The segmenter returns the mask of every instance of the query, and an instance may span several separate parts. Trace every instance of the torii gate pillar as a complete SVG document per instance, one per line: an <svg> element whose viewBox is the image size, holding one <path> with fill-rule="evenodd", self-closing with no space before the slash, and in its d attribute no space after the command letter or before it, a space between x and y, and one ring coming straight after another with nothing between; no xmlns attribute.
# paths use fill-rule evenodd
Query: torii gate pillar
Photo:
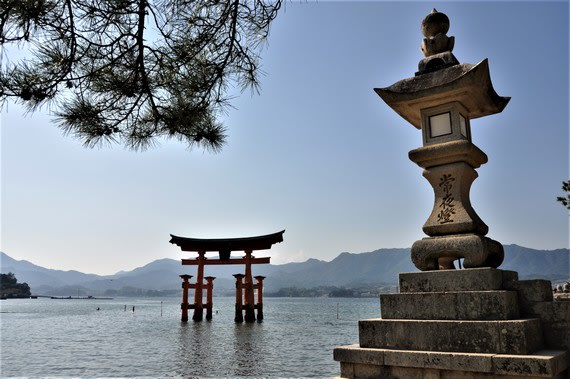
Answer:
<svg viewBox="0 0 570 379"><path fill-rule="evenodd" d="M256 303L255 307L257 310L257 320L258 322L262 322L263 318L263 279L265 279L265 276L255 276L257 283L255 286L257 290L257 305Z"/></svg>
<svg viewBox="0 0 570 379"><path fill-rule="evenodd" d="M212 297L213 287L213 281L216 277L210 276L205 277L205 278L207 282L207 288L206 286L207 292L206 313L206 320L211 320L212 318L213 301Z"/></svg>
<svg viewBox="0 0 570 379"><path fill-rule="evenodd" d="M203 262L205 261L205 251L199 251L197 260L198 262L198 273L195 290L194 304L194 308L193 321L202 321L203 317L203 305L202 301L203 295L204 266Z"/></svg>
<svg viewBox="0 0 570 379"><path fill-rule="evenodd" d="M188 289L190 288L189 279L193 277L190 275L180 275L180 276L183 280L182 286L183 292L182 297L181 310L182 312L181 321L184 322L188 321L188 311L189 307L188 298Z"/></svg>
<svg viewBox="0 0 570 379"><path fill-rule="evenodd" d="M252 251L245 251L245 271L244 296L245 302L244 306L245 312L244 322L255 322L256 318L255 316L254 303L254 288L251 269L252 255Z"/></svg>
<svg viewBox="0 0 570 379"><path fill-rule="evenodd" d="M236 279L236 292L235 315L234 320L236 323L240 323L244 321L242 310L243 309L243 305L242 301L243 297L243 282L244 274L235 274L233 275Z"/></svg>

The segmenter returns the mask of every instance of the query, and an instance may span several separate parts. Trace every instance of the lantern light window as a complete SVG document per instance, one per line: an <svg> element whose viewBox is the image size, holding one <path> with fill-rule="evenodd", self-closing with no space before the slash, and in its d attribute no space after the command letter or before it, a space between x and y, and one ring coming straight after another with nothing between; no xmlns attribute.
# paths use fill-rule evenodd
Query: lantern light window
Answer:
<svg viewBox="0 0 570 379"><path fill-rule="evenodd" d="M430 137L433 138L451 134L452 132L451 119L451 115L449 111L445 113L439 114L429 117L430 131Z"/></svg>

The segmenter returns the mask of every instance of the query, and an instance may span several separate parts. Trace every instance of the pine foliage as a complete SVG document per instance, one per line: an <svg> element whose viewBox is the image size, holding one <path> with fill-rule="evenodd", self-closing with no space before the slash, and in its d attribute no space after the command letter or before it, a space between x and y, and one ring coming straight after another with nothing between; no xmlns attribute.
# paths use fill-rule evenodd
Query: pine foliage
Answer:
<svg viewBox="0 0 570 379"><path fill-rule="evenodd" d="M162 137L177 139L192 147L197 145L213 151L219 151L225 140L225 127L217 120L229 102L228 91L234 87L257 89L259 84L260 50L269 33L270 26L281 6L280 0L3 0L0 4L0 43L2 47L2 66L0 72L0 100L4 104L9 98L22 103L32 112L45 105L55 109L56 121L65 133L78 138L87 146L92 147L102 143L121 144L135 150L146 149ZM21 59L15 59L22 51L26 52Z"/></svg>
<svg viewBox="0 0 570 379"><path fill-rule="evenodd" d="M558 196L557 199L558 202L562 203L563 206L570 210L570 181L563 181L562 188L562 189L566 194L566 196Z"/></svg>

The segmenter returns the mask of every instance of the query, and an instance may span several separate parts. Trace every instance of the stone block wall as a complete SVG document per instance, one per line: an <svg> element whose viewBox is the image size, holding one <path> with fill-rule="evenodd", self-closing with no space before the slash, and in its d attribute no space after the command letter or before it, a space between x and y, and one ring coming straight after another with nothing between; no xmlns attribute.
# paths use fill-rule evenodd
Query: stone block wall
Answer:
<svg viewBox="0 0 570 379"><path fill-rule="evenodd" d="M518 295L519 307L522 317L537 318L541 320L543 336L546 346L551 349L570 350L570 301L554 301L551 286L551 282L546 280L521 280L509 284L511 288L516 291Z"/></svg>
<svg viewBox="0 0 570 379"><path fill-rule="evenodd" d="M335 348L334 359L340 362L341 377L356 379L365 378L410 379L447 378L570 379L570 301L554 301L550 282L545 280L518 280L517 272L486 268L477 269L432 271L400 274L399 293L381 295L382 318L359 321L359 344Z"/></svg>

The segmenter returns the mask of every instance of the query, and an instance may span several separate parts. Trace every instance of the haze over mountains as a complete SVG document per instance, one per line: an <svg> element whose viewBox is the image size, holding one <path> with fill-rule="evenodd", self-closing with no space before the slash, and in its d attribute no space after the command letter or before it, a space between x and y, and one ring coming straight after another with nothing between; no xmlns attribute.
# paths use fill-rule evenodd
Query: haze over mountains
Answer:
<svg viewBox="0 0 570 379"><path fill-rule="evenodd" d="M72 271L63 271L44 268L24 260L18 261L0 251L0 269L1 273L14 272L19 282L28 282L34 295L58 295L65 296L109 294L127 288L133 293L139 290L165 291L164 293L179 294L181 283L180 274L196 275L196 266L182 266L179 260L167 259L160 259L128 272L121 271L113 275L103 276ZM279 265L258 265L253 267L253 275L265 275L264 287L267 292L274 292L287 287L311 288L321 286L351 287L396 284L399 272L407 272L418 271L410 261L410 248L399 249L381 249L365 253L342 253L330 262L312 259L299 263L291 263ZM570 256L569 249L560 249L549 251L531 249L515 245L505 245L505 260L500 269L519 271L519 278L543 278L557 282L570 279ZM235 289L235 283L232 274L243 273L244 267L232 265L230 266L206 266L206 275L216 276L214 284L216 294L231 294Z"/></svg>

